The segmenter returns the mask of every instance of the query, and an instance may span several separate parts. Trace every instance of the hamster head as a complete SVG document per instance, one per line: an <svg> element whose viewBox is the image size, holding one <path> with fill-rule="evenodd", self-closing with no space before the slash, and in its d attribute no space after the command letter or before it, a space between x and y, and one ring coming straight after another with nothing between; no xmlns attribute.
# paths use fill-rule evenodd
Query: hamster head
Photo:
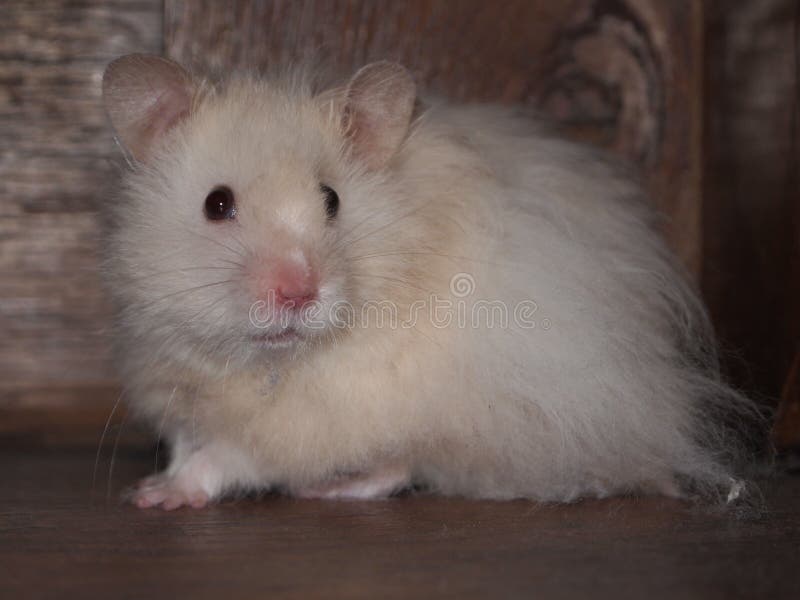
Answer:
<svg viewBox="0 0 800 600"><path fill-rule="evenodd" d="M409 132L416 87L405 69L392 63L375 63L360 70L345 86L318 93L298 77L275 80L239 79L217 86L196 79L176 63L156 56L128 55L109 64L103 79L103 101L131 168L125 175L120 198L113 200L108 264L109 284L121 311L121 336L144 348L154 362L177 360L211 368L262 361L312 349L343 333L341 315L369 294L369 266L360 266L356 256L382 251L379 238L364 236L372 219L377 224L404 209L389 166Z"/></svg>

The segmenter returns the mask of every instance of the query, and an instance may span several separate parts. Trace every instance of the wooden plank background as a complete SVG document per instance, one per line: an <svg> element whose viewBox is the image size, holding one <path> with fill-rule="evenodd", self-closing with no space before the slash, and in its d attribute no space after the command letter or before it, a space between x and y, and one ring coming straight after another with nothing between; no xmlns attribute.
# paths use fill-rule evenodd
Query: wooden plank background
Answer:
<svg viewBox="0 0 800 600"><path fill-rule="evenodd" d="M727 351L729 365L738 384L768 398L780 395L792 361L800 347L800 270L797 263L800 252L800 206L798 141L798 81L797 44L798 2L794 0L714 0L706 6L706 113L703 264L702 275L703 291ZM800 387L793 383L797 418L794 436L784 438L800 445Z"/></svg>
<svg viewBox="0 0 800 600"><path fill-rule="evenodd" d="M107 335L109 309L98 276L96 203L101 201L114 172L115 149L100 101L100 84L104 66L117 55L135 51L162 52L162 6L160 0L22 1L3 0L0 24L0 250L0 435L14 440L33 434L61 439L75 435L96 440L111 403L116 398Z"/></svg>
<svg viewBox="0 0 800 600"><path fill-rule="evenodd" d="M117 393L107 334L109 309L97 275L97 221L93 213L114 175L115 150L100 103L100 82L104 65L115 56L134 51L164 53L205 74L320 56L346 73L371 60L390 58L407 64L424 88L456 99L520 103L555 119L568 135L605 146L641 165L654 199L668 217L664 227L669 240L709 297L721 331L765 372L757 384L770 395L779 387L799 332L779 333L791 303L766 304L782 294L770 277L789 277L781 261L793 242L784 216L789 202L782 178L790 169L783 157L792 137L785 121L794 111L783 95L794 80L785 68L794 0L509 0L505 2L425 0L236 0L227 3L210 0L46 0L36 3L5 0L0 33L0 366L0 439L95 440ZM773 310L763 324L736 329L742 310ZM750 291L747 302L732 302L731 291L741 282L768 290L767 296ZM765 169L745 179L729 178L729 171L746 169L756 158ZM737 234L745 223L753 233L742 248ZM758 122L769 121L769 135L758 137ZM740 123L753 121L755 129L741 129ZM741 272L767 266L763 274ZM772 60L781 62L778 70L767 68ZM780 352L770 344L780 338Z"/></svg>
<svg viewBox="0 0 800 600"><path fill-rule="evenodd" d="M703 291L713 313L720 334L731 353L740 383L770 395L778 395L800 338L797 286L799 279L790 270L798 255L798 196L797 97L796 26L799 5L795 0L715 0L706 4L707 76L705 94L707 100L706 171L704 203Z"/></svg>

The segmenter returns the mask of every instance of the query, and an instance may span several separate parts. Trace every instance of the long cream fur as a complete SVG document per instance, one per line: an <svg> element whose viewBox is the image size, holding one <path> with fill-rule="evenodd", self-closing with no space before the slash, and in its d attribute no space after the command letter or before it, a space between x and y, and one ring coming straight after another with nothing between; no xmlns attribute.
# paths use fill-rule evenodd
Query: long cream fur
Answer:
<svg viewBox="0 0 800 600"><path fill-rule="evenodd" d="M112 222L108 238L108 282L120 309L117 328L121 367L130 404L174 445L172 462L162 481L211 500L235 490L278 488L297 493L399 464L402 476L394 487L413 483L443 494L484 498L556 501L634 492L727 494L739 445L729 424L752 413L749 403L720 380L706 313L654 227L654 217L636 183L594 151L547 135L539 126L505 108L436 105L417 112L401 146L382 169L369 169L349 147L341 89L320 93L297 77L272 80L243 78L215 86L199 85L189 114L155 144L151 160L138 162L125 175L120 196L109 202ZM356 309L369 302L390 302L401 319L434 295L474 315L476 302L509 308L509 323L434 324L423 309L414 326L370 323L359 317L345 328L327 325L287 351L264 351L252 345L250 266L299 249L320 263L322 308L344 301ZM210 188L226 183L237 193L236 223L221 225L205 221L201 205ZM334 223L326 220L318 190L320 181L337 190L342 207ZM533 326L519 326L512 311L526 305Z"/></svg>

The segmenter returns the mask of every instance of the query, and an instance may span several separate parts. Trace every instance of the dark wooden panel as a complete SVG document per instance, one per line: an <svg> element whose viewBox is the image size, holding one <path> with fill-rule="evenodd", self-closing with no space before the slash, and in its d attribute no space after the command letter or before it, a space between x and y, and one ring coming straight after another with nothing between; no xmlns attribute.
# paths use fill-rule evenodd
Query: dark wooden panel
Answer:
<svg viewBox="0 0 800 600"><path fill-rule="evenodd" d="M152 432L142 424L127 418L127 408L124 402L119 402L122 392L117 386L84 384L71 387L60 384L49 387L38 387L32 384L15 388L4 388L0 410L0 454L14 448L79 448L108 457L118 448L142 447L154 443Z"/></svg>
<svg viewBox="0 0 800 600"><path fill-rule="evenodd" d="M34 387L51 389L101 385L112 379L108 344L102 332L108 328L108 308L98 281L96 247L98 228L93 208L103 195L114 168L108 158L116 153L100 100L100 81L105 64L116 56L133 51L160 52L162 35L162 5L160 0L51 0L32 2L4 0L0 22L0 232L0 406L5 411L20 404L19 390ZM51 398L62 398L67 392L55 392ZM79 392L70 397L78 403Z"/></svg>
<svg viewBox="0 0 800 600"><path fill-rule="evenodd" d="M798 253L798 209L800 205L797 125L796 0L715 0L707 3L706 104L707 115L704 220L705 239L703 269L703 287L721 338L736 358L734 373L739 383L774 398L779 394L800 336L797 257Z"/></svg>
<svg viewBox="0 0 800 600"><path fill-rule="evenodd" d="M109 490L106 485L109 464L103 462L92 493L93 453L10 453L3 456L3 484L0 488L0 579L4 598L157 599L352 598L552 599L589 598L596 600L640 599L659 600L751 598L769 600L796 600L800 595L800 573L797 568L797 549L800 544L800 477L778 479L764 490L769 511L762 519L742 519L704 512L665 498L621 498L545 507L528 502L480 502L456 499L412 497L373 502L306 501L272 497L226 503L205 510L143 511L118 503L119 487L153 471L153 457L118 453Z"/></svg>
<svg viewBox="0 0 800 600"><path fill-rule="evenodd" d="M233 68L256 68L322 56L347 73L371 60L387 58L405 63L425 87L459 100L520 102L556 117L569 133L601 143L639 162L645 169L656 200L671 219L666 227L670 240L693 272L700 266L700 94L702 66L702 15L698 1L620 0L512 0L507 2L410 0L302 0L288 3L275 0L239 0L223 3L207 0L165 0L165 41L167 54L201 72L227 71Z"/></svg>

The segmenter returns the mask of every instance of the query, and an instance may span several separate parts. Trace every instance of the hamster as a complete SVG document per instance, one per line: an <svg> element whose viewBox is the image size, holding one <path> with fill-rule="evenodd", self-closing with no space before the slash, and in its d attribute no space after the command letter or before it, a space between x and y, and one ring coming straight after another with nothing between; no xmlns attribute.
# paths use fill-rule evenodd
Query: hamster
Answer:
<svg viewBox="0 0 800 600"><path fill-rule="evenodd" d="M366 65L344 84L325 87L294 70L275 77L235 76L217 83L194 77L175 62L154 56L129 54L110 63L103 76L103 103L128 161L117 196L107 200L106 276L118 312L115 330L125 401L171 445L167 470L142 481L131 495L138 507L201 507L232 494L272 489L303 498L380 499L411 487L472 498L569 502L580 498L645 493L690 497L723 495L735 478L735 460L741 450L732 425L753 415L753 405L721 380L706 312L655 228L655 217L635 181L597 151L559 139L510 108L423 102L407 69L388 61Z"/></svg>

